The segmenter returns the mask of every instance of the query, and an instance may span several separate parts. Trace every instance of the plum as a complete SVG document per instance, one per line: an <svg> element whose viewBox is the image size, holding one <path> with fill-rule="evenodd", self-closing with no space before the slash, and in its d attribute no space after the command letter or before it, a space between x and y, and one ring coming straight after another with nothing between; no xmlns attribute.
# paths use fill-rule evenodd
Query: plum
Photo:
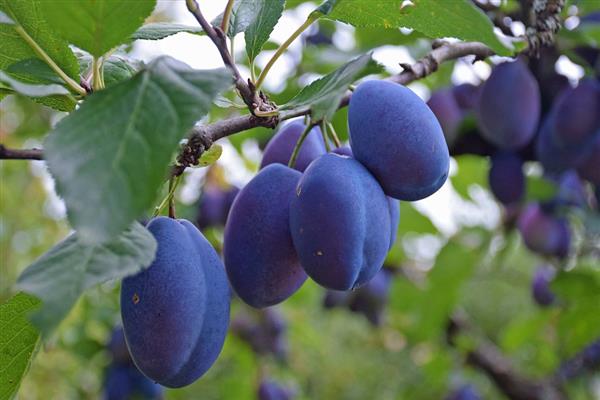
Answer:
<svg viewBox="0 0 600 400"><path fill-rule="evenodd" d="M261 169L270 164L277 163L287 165L291 157L294 148L298 140L307 126L300 120L295 120L282 126L269 142L263 154L263 158L260 165ZM309 133L303 143L295 163L294 169L303 172L312 161L321 155L327 153L320 128L316 125Z"/></svg>
<svg viewBox="0 0 600 400"><path fill-rule="evenodd" d="M447 142L452 143L456 138L458 133L458 129L464 117L464 111L461 109L451 88L444 88L433 93L427 103L429 107L434 113L440 124Z"/></svg>
<svg viewBox="0 0 600 400"><path fill-rule="evenodd" d="M300 179L290 205L290 225L293 242L303 268L311 278L324 287L337 290L345 290L357 287L369 281L382 266L390 243L391 227L389 203L380 185L364 166L353 158L330 153L320 157L311 164Z"/></svg>
<svg viewBox="0 0 600 400"><path fill-rule="evenodd" d="M550 288L550 284L555 275L555 271L551 266L544 265L537 268L532 279L531 288L532 296L536 303L544 307L552 304L555 300L555 296Z"/></svg>
<svg viewBox="0 0 600 400"><path fill-rule="evenodd" d="M261 170L239 193L231 209L224 233L224 260L228 276L235 292L246 303L257 308L267 307L278 303L286 299L299 289L307 277L302 268L292 242L289 224L289 204L294 195L296 185L301 176L299 172L280 164L272 164Z"/></svg>
<svg viewBox="0 0 600 400"><path fill-rule="evenodd" d="M482 136L488 141L501 149L514 150L525 147L535 135L540 116L541 102L539 85L522 59L512 62L505 62L496 66L482 88L477 114Z"/></svg>
<svg viewBox="0 0 600 400"><path fill-rule="evenodd" d="M230 292L224 268L216 252L197 228L188 221L157 217L150 221L147 228L157 240L158 247L155 259L147 269L135 275L124 279L121 288L121 311L126 341L134 363L149 378L167 387L181 387L191 383L200 377L212 366L222 349L229 322Z"/></svg>
<svg viewBox="0 0 600 400"><path fill-rule="evenodd" d="M386 194L396 199L412 201L422 199L436 192L447 179L449 166L449 153L440 124L434 114L420 98L409 89L401 85L381 80L370 80L358 85L351 98L348 114L351 147L356 159L366 167L380 183Z"/></svg>
<svg viewBox="0 0 600 400"><path fill-rule="evenodd" d="M391 227L390 250L394 244L396 240L397 234L400 218L400 207L399 202L395 199L391 197L387 196L389 204L390 218L391 223ZM349 157L353 157L352 149L348 146L343 146L332 150L333 153Z"/></svg>
<svg viewBox="0 0 600 400"><path fill-rule="evenodd" d="M230 209L233 202L239 191L239 188L232 186L226 190L224 190L218 186L208 185L204 189L200 197L198 207L198 216L196 221L198 226L202 229L213 226L224 226Z"/></svg>
<svg viewBox="0 0 600 400"><path fill-rule="evenodd" d="M525 244L529 249L540 254L565 258L568 254L570 246L571 235L567 219L555 217L546 211L537 203L531 203L521 212L517 224Z"/></svg>
<svg viewBox="0 0 600 400"><path fill-rule="evenodd" d="M519 156L512 152L501 151L494 154L491 158L491 167L489 171L489 182L490 188L495 197L502 203L506 205L517 203L521 201L525 192L525 177L522 168L523 163Z"/></svg>

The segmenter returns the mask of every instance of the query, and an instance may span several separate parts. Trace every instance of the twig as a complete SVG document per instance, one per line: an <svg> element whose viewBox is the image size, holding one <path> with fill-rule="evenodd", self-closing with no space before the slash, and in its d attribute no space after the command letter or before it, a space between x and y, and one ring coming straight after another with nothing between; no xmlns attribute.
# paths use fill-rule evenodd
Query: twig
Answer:
<svg viewBox="0 0 600 400"><path fill-rule="evenodd" d="M42 149L10 149L5 147L4 145L0 144L0 159L9 160L9 159L16 160L42 160L43 158Z"/></svg>
<svg viewBox="0 0 600 400"><path fill-rule="evenodd" d="M554 378L537 380L519 374L513 367L509 359L504 356L499 348L491 342L487 341L481 341L478 345L467 352L466 359L467 363L484 372L495 384L499 390L512 400L566 400L567 398ZM462 317L455 316L450 318L449 324L447 332L448 336L448 341L450 345L455 345L455 337L459 334L471 330L468 322Z"/></svg>
<svg viewBox="0 0 600 400"><path fill-rule="evenodd" d="M256 92L242 77L227 47L226 35L221 28L212 26L204 17L196 1L194 0L186 0L186 4L188 9L194 16L204 31L214 44L218 50L225 65L231 70L235 86L243 100L251 111L258 109L262 111L272 111L270 105L264 102L262 98L258 96Z"/></svg>
<svg viewBox="0 0 600 400"><path fill-rule="evenodd" d="M250 114L217 121L213 124L196 127L190 132L187 143L183 145L177 158L177 165L172 168L171 174L175 176L181 175L187 166L194 165L202 154L217 140L239 132L245 131L257 127L275 128L280 121L310 114L309 108L296 111L288 112L277 117L260 117ZM475 59L483 59L494 54L487 46L478 42L459 42L457 43L445 43L434 49L427 55L411 66L407 66L403 72L387 79L405 85L422 78L436 71L440 64L447 61L474 54ZM342 99L339 106L344 107L348 105L352 94L350 90Z"/></svg>

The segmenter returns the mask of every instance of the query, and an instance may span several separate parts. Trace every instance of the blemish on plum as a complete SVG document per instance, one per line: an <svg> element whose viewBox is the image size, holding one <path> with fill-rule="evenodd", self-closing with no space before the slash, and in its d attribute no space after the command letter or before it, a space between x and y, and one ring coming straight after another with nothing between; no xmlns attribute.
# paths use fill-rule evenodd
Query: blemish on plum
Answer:
<svg viewBox="0 0 600 400"><path fill-rule="evenodd" d="M132 300L133 304L138 304L140 300L140 298L138 294L136 293L134 293L133 297L132 295Z"/></svg>

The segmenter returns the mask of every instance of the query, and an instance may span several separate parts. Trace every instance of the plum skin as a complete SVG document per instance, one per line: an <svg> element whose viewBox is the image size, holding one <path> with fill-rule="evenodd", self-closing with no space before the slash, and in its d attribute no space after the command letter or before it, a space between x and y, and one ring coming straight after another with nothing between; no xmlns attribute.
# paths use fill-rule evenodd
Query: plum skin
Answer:
<svg viewBox="0 0 600 400"><path fill-rule="evenodd" d="M298 140L307 126L299 120L295 120L283 125L266 146L260 166L261 169L271 164L276 163L287 165L291 157L294 148ZM320 128L316 125L309 133L305 139L299 151L294 167L298 171L303 172L312 161L326 152L325 146Z"/></svg>
<svg viewBox="0 0 600 400"><path fill-rule="evenodd" d="M157 240L158 247L155 259L148 269L124 279L121 288L121 312L127 345L134 362L140 371L156 382L168 387L180 387L188 385L203 375L212 365L221 351L229 325L230 292L224 268L216 252L196 227L186 220L176 220L158 216L150 221L147 228Z"/></svg>
<svg viewBox="0 0 600 400"><path fill-rule="evenodd" d="M493 155L491 159L491 166L488 177L490 187L495 197L502 203L507 205L517 203L521 201L525 192L525 177L522 168L522 161L516 153L502 151Z"/></svg>
<svg viewBox="0 0 600 400"><path fill-rule="evenodd" d="M567 220L561 218L557 218L545 212L539 204L535 203L531 203L522 211L517 224L518 228L527 247L531 250L540 254L565 258L568 254L570 246L571 236Z"/></svg>
<svg viewBox="0 0 600 400"><path fill-rule="evenodd" d="M302 268L292 242L289 225L289 205L301 173L281 164L271 164L262 169L239 193L231 209L225 230L224 241L224 260L228 276L234 290L245 303L257 308L267 307L281 302L293 294L303 284L307 277Z"/></svg>
<svg viewBox="0 0 600 400"><path fill-rule="evenodd" d="M351 145L355 158L371 172L381 185L387 195L400 200L415 201L426 197L437 191L447 179L449 166L449 153L440 124L434 114L424 102L409 89L399 84L378 80L370 80L358 85L351 98L348 113L348 119Z"/></svg>
<svg viewBox="0 0 600 400"><path fill-rule="evenodd" d="M299 181L290 205L290 225L293 242L302 266L309 276L320 285L335 290L346 290L360 286L370 280L382 266L390 244L391 227L389 205L388 201L381 187L370 173L355 159L330 153L315 160L307 169Z"/></svg>
<svg viewBox="0 0 600 400"><path fill-rule="evenodd" d="M541 99L540 90L537 82L523 61L519 59L513 62L506 62L495 66L487 81L483 84L477 114L482 136L487 140L501 149L508 150L514 150L522 148L530 142L536 133L541 111Z"/></svg>

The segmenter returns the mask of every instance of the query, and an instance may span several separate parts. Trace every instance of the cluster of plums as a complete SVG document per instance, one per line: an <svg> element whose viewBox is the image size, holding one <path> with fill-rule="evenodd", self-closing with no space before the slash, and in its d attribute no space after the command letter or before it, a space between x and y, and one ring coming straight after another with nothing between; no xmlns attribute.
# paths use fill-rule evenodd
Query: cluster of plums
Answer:
<svg viewBox="0 0 600 400"><path fill-rule="evenodd" d="M109 341L107 345L111 358L110 363L105 372L104 385L104 400L128 400L133 398L137 398L149 400L159 400L163 398L163 387L155 383L140 372L133 363L126 345L123 330L122 328L115 328L112 333Z"/></svg>
<svg viewBox="0 0 600 400"><path fill-rule="evenodd" d="M159 217L150 220L147 227L159 243L155 259L146 270L123 280L121 291L121 312L127 345L135 365L148 377L166 387L180 387L192 383L209 369L221 351L229 326L230 286L243 301L258 309L281 303L300 288L308 276L326 288L339 291L359 288L369 283L380 271L387 253L394 242L399 221L399 200L417 200L429 196L440 188L448 176L449 154L442 130L435 116L423 101L407 88L390 82L374 80L361 83L353 94L349 109L349 126L351 147L327 153L322 133L317 126L310 131L299 152L294 168L287 167L297 141L306 128L301 121L286 123L267 144L259 173L235 196L227 217L227 202L220 198L209 207L210 196L222 196L217 193L204 193L206 203L205 222L211 224L227 218L224 236L223 263L215 250L197 228L188 221Z"/></svg>
<svg viewBox="0 0 600 400"><path fill-rule="evenodd" d="M411 91L403 86L383 81L368 81L359 85L352 96L349 111L349 129L352 149L343 148L327 154L321 130L316 126L309 132L298 155L294 170L286 166L296 143L306 128L302 122L296 121L284 125L267 145L259 172L238 194L228 216L224 237L224 260L229 280L236 294L249 305L259 308L280 303L299 289L308 276L326 288L340 291L358 288L369 282L381 268L387 253L394 241L399 219L398 200L416 200L429 196L443 184L448 174L449 154L440 125L427 105Z"/></svg>
<svg viewBox="0 0 600 400"><path fill-rule="evenodd" d="M449 142L456 141L465 116L472 115L477 122L479 134L493 150L490 158L489 185L492 192L511 214L517 214L516 225L526 246L533 252L560 260L566 258L571 250L572 234L567 217L570 207L591 208L594 202L592 193L600 194L600 82L593 78L584 79L573 88L563 76L555 75L535 77L523 59L505 62L494 67L489 78L480 86L465 84L435 92L428 103L440 121ZM539 160L546 178L554 182L557 189L553 198L538 202L526 202L526 180L523 169L524 160ZM535 300L544 306L552 303L553 297L543 283L551 279L553 272L544 266L537 272L532 285Z"/></svg>

